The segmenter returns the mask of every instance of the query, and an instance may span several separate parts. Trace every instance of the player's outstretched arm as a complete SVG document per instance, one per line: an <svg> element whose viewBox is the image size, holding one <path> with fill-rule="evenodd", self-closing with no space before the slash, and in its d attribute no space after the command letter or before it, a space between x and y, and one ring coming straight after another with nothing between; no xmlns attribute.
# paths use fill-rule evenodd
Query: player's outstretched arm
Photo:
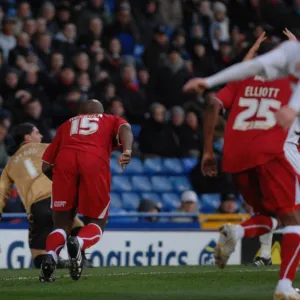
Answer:
<svg viewBox="0 0 300 300"><path fill-rule="evenodd" d="M2 172L0 180L0 219L1 221L1 216L4 208L11 194L11 192L13 185L14 182L11 180L7 173L7 172L5 168L4 169Z"/></svg>
<svg viewBox="0 0 300 300"><path fill-rule="evenodd" d="M265 76L264 77L269 80L275 80L275 79L287 76L286 72L287 68L287 60L289 55L299 48L295 49L295 44L291 44L287 45L286 43L292 43L289 41L283 44L279 47L261 56L259 56L252 60L244 62L239 63L232 66L207 78L195 78L187 82L183 88L185 92L198 92L206 88L211 88L223 84L235 81L241 80L257 75Z"/></svg>
<svg viewBox="0 0 300 300"><path fill-rule="evenodd" d="M133 140L133 136L132 132L131 127L128 123L122 124L119 130L119 140L122 146L123 151L119 159L119 163L122 167L124 169L131 159L132 149Z"/></svg>
<svg viewBox="0 0 300 300"><path fill-rule="evenodd" d="M201 170L203 175L212 177L217 175L217 162L214 155L213 150L213 141L215 128L217 124L219 118L219 114L223 107L219 101L215 97L209 100L204 113L204 122L203 127L204 141L203 154L201 164Z"/></svg>

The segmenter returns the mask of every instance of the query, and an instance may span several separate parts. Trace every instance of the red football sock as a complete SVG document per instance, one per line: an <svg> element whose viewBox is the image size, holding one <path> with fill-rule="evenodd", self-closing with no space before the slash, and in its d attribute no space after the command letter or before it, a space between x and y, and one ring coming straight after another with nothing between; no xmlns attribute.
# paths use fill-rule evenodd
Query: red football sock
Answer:
<svg viewBox="0 0 300 300"><path fill-rule="evenodd" d="M299 265L300 255L300 226L288 226L284 229L283 238L281 244L281 260L280 279L288 279L291 281L293 281L296 275L297 269Z"/></svg>
<svg viewBox="0 0 300 300"><path fill-rule="evenodd" d="M250 238L256 236L264 235L264 234L268 233L276 228L278 223L277 220L271 217L262 215L254 215L248 220L240 224L244 229L244 237Z"/></svg>
<svg viewBox="0 0 300 300"><path fill-rule="evenodd" d="M78 239L82 250L84 250L92 246L97 243L100 239L102 235L102 231L100 227L97 225L93 223L90 223L82 228L77 236Z"/></svg>
<svg viewBox="0 0 300 300"><path fill-rule="evenodd" d="M46 249L47 253L52 255L55 261L57 262L57 259L61 251L65 244L67 236L65 231L61 229L57 229L48 235L46 242Z"/></svg>

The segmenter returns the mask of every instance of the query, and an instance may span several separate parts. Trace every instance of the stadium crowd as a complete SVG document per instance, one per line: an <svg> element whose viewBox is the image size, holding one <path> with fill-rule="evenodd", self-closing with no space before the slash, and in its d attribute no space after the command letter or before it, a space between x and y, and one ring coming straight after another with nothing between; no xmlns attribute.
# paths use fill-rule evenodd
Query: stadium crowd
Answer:
<svg viewBox="0 0 300 300"><path fill-rule="evenodd" d="M208 76L242 59L254 41L266 30L268 38L265 48L283 41L282 24L289 28L296 36L300 36L300 0L230 0L224 1L178 0L71 0L67 1L13 0L0 0L0 104L0 167L4 166L9 156L13 143L10 133L14 125L25 121L35 124L43 136L43 142L51 142L57 127L76 114L79 104L90 98L101 99L107 112L124 118L139 128L136 135L135 154L141 157L200 157L202 144L202 112L207 98L213 97L214 91L207 91L204 96L183 94L182 87L189 78L196 76ZM191 179L198 193L220 192L224 194L220 213L234 200L231 194L234 190L225 174L212 183L200 176L200 169L197 165ZM215 146L217 152L221 155L224 120L220 117ZM186 209L185 202L195 203L194 195L190 194L189 202L183 194L181 211ZM150 207L159 211L159 207L148 203ZM141 202L139 210L145 211Z"/></svg>

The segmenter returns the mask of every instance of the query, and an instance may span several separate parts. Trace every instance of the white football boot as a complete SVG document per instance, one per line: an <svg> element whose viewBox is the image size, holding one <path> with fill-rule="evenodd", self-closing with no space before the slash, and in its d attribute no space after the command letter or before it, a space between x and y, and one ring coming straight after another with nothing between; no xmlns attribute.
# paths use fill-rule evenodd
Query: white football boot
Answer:
<svg viewBox="0 0 300 300"><path fill-rule="evenodd" d="M273 300L300 300L300 295L298 291L292 287L289 288L284 291L280 291L277 287L274 294Z"/></svg>
<svg viewBox="0 0 300 300"><path fill-rule="evenodd" d="M229 225L224 225L220 230L220 237L217 245L215 251L215 262L218 267L222 269L225 267L231 255L235 250L235 247L238 241L237 234L236 226L235 225L227 224Z"/></svg>

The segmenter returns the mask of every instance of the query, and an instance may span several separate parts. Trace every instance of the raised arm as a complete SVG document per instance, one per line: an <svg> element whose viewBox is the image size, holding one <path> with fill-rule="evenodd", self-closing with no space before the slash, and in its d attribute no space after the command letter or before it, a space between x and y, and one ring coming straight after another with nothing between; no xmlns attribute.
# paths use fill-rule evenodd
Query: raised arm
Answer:
<svg viewBox="0 0 300 300"><path fill-rule="evenodd" d="M286 77L288 74L287 67L288 61L288 57L294 53L296 44L293 40L285 42L275 49L267 53L249 61L239 63L232 66L207 78L196 78L189 81L184 87L184 92L200 92L207 88L211 88L216 86L234 81L242 80L256 75L260 75L264 77L268 80L273 80L279 78Z"/></svg>

